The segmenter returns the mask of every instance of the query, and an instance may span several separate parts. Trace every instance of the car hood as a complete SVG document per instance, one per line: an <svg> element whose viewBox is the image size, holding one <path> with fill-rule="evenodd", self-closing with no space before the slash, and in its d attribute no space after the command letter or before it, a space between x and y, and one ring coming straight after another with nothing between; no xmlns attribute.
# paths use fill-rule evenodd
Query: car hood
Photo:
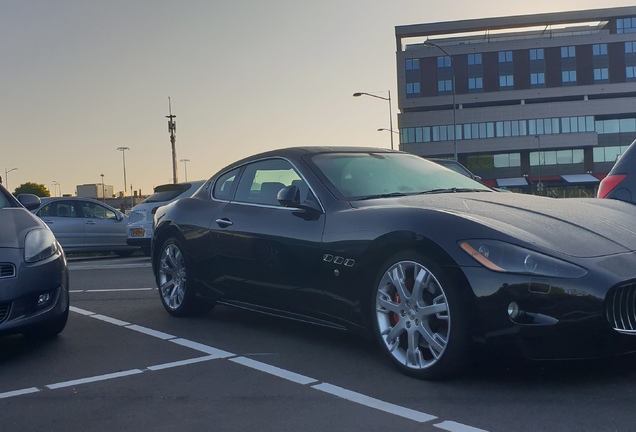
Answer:
<svg viewBox="0 0 636 432"><path fill-rule="evenodd" d="M24 248L24 240L27 232L35 228L43 227L45 229L46 225L24 208L6 208L0 209L0 235L0 248Z"/></svg>
<svg viewBox="0 0 636 432"><path fill-rule="evenodd" d="M576 257L591 257L636 251L636 212L633 205L615 200L604 200L593 198L566 198L558 199L513 193L477 192L475 193L450 193L430 195L422 195L352 202L353 207L384 205L415 208L445 213L486 226L496 231L532 245Z"/></svg>

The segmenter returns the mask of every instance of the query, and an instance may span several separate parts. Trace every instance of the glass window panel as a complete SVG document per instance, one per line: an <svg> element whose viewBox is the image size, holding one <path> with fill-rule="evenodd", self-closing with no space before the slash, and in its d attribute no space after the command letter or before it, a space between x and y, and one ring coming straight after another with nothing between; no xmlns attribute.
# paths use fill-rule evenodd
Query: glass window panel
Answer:
<svg viewBox="0 0 636 432"><path fill-rule="evenodd" d="M562 133L569 133L571 132L570 127L570 122L568 117L562 117L561 119Z"/></svg>
<svg viewBox="0 0 636 432"><path fill-rule="evenodd" d="M415 131L415 142L423 142L423 131L421 127L417 127Z"/></svg>
<svg viewBox="0 0 636 432"><path fill-rule="evenodd" d="M487 132L486 123L479 123L479 137L482 138L487 138Z"/></svg>
<svg viewBox="0 0 636 432"><path fill-rule="evenodd" d="M462 132L461 134L462 126L460 125L456 125L455 127L456 137L457 135L457 140L461 140L462 138Z"/></svg>
<svg viewBox="0 0 636 432"><path fill-rule="evenodd" d="M537 166L539 161L538 152L530 152L529 157L530 166Z"/></svg>
<svg viewBox="0 0 636 432"><path fill-rule="evenodd" d="M509 167L509 158L508 154L495 154L493 159L495 168L500 168Z"/></svg>
<svg viewBox="0 0 636 432"><path fill-rule="evenodd" d="M581 132L585 132L586 130L586 123L585 118L584 116L580 116L577 118L578 122L578 131Z"/></svg>
<svg viewBox="0 0 636 432"><path fill-rule="evenodd" d="M431 140L431 128L429 127L424 127L423 130L423 141L426 142L430 142Z"/></svg>
<svg viewBox="0 0 636 432"><path fill-rule="evenodd" d="M537 134L536 129L536 121L535 119L531 119L529 120L528 121L528 134L531 135L535 135Z"/></svg>
<svg viewBox="0 0 636 432"><path fill-rule="evenodd" d="M464 129L463 133L464 139L472 139L470 124L464 124Z"/></svg>
<svg viewBox="0 0 636 432"><path fill-rule="evenodd" d="M557 118L553 118L551 119L552 127L552 132L553 134L557 134L560 133L559 126L559 119Z"/></svg>
<svg viewBox="0 0 636 432"><path fill-rule="evenodd" d="M604 162L605 160L605 153L604 148L600 147L597 147L593 148L593 162Z"/></svg>
<svg viewBox="0 0 636 432"><path fill-rule="evenodd" d="M621 153L621 147L619 146L613 146L609 147L606 147L605 152L605 158L606 162L615 161Z"/></svg>
<svg viewBox="0 0 636 432"><path fill-rule="evenodd" d="M545 151L547 152L542 152L542 164L547 165L554 165L557 163L556 158L556 151Z"/></svg>
<svg viewBox="0 0 636 432"><path fill-rule="evenodd" d="M511 136L511 122L509 121L505 121L504 124L504 136L507 137Z"/></svg>
<svg viewBox="0 0 636 432"><path fill-rule="evenodd" d="M520 158L520 153L512 153L508 156L510 156L509 161L509 166L514 167L522 166L521 165L521 160L520 162L521 156Z"/></svg>
<svg viewBox="0 0 636 432"><path fill-rule="evenodd" d="M544 129L544 133L547 134L552 134L552 124L551 119L543 119Z"/></svg>
<svg viewBox="0 0 636 432"><path fill-rule="evenodd" d="M527 130L527 124L525 120L520 120L518 121L519 129L519 134L520 136L524 136L528 135Z"/></svg>
<svg viewBox="0 0 636 432"><path fill-rule="evenodd" d="M479 137L479 124L477 123L472 123L471 126L471 135L473 139L478 139Z"/></svg>
<svg viewBox="0 0 636 432"><path fill-rule="evenodd" d="M573 155L572 156L574 165L575 164L580 164L584 163L584 150L582 149L576 149L572 151Z"/></svg>
<svg viewBox="0 0 636 432"><path fill-rule="evenodd" d="M503 137L504 135L504 131L503 122L499 121L497 122L496 123L496 136L499 137Z"/></svg>
<svg viewBox="0 0 636 432"><path fill-rule="evenodd" d="M519 136L519 125L518 121L512 121L511 124L511 135L514 136Z"/></svg>
<svg viewBox="0 0 636 432"><path fill-rule="evenodd" d="M556 152L557 154L557 164L562 165L568 164L572 164L572 151L570 150L560 150Z"/></svg>
<svg viewBox="0 0 636 432"><path fill-rule="evenodd" d="M542 120L537 120L536 123L536 135L540 135L544 134L544 124Z"/></svg>
<svg viewBox="0 0 636 432"><path fill-rule="evenodd" d="M596 121L595 124L595 131L600 134L604 133L604 129L603 126L604 122L602 121Z"/></svg>
<svg viewBox="0 0 636 432"><path fill-rule="evenodd" d="M415 128L409 128L407 129L408 133L408 142L411 143L415 142Z"/></svg>
<svg viewBox="0 0 636 432"><path fill-rule="evenodd" d="M446 126L441 126L439 130L440 130L440 141L446 141L447 139L447 130L448 130Z"/></svg>
<svg viewBox="0 0 636 432"><path fill-rule="evenodd" d="M432 141L434 141L435 142L440 140L439 126L434 126L430 129L432 129Z"/></svg>
<svg viewBox="0 0 636 432"><path fill-rule="evenodd" d="M570 117L570 130L573 134L574 133L578 132L578 125L577 118L575 117Z"/></svg>
<svg viewBox="0 0 636 432"><path fill-rule="evenodd" d="M620 129L619 128L619 120L605 120L604 123L604 133L619 133Z"/></svg>
<svg viewBox="0 0 636 432"><path fill-rule="evenodd" d="M494 129L494 122L488 122L487 125L487 137L490 138L491 138L495 136Z"/></svg>
<svg viewBox="0 0 636 432"><path fill-rule="evenodd" d="M619 122L619 128L621 133L630 132L636 132L636 119L631 118L633 119L621 119Z"/></svg>

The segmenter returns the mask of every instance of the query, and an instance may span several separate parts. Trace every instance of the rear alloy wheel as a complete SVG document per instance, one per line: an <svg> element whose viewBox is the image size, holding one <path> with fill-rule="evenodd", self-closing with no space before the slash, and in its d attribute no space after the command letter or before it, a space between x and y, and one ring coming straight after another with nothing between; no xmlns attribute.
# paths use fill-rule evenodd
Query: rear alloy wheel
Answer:
<svg viewBox="0 0 636 432"><path fill-rule="evenodd" d="M373 319L374 330L382 348L403 373L422 379L439 379L456 373L464 366L469 346L467 316L462 307L457 291L436 264L415 253L396 255L383 266L376 284Z"/></svg>
<svg viewBox="0 0 636 432"><path fill-rule="evenodd" d="M166 310L172 315L177 316L189 316L202 314L208 312L212 307L212 305L196 298L192 284L188 277L188 262L177 240L173 239L169 239L162 245L156 277L158 287L161 301Z"/></svg>

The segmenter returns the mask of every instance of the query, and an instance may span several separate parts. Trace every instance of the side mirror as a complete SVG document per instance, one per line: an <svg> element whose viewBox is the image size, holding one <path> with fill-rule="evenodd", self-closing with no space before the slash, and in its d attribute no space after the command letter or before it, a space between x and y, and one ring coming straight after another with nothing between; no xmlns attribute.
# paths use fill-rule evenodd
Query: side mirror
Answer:
<svg viewBox="0 0 636 432"><path fill-rule="evenodd" d="M300 192L299 188L295 185L291 185L284 188L280 190L277 194L277 199L279 203L285 207L300 207Z"/></svg>
<svg viewBox="0 0 636 432"><path fill-rule="evenodd" d="M277 199L280 204L285 207L296 208L304 210L312 211L316 211L320 212L320 208L310 200L308 200L302 203L300 201L300 189L295 185L290 185L280 190L277 195Z"/></svg>
<svg viewBox="0 0 636 432"><path fill-rule="evenodd" d="M27 209L31 211L36 209L40 206L41 202L40 198L37 196L33 194L20 194L17 198L20 203Z"/></svg>

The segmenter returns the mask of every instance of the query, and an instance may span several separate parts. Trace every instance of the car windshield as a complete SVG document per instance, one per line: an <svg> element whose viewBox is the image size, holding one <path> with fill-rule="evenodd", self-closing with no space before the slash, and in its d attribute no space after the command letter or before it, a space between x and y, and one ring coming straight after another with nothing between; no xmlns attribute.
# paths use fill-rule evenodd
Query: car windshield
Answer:
<svg viewBox="0 0 636 432"><path fill-rule="evenodd" d="M417 156L403 153L358 153L328 153L313 155L312 160L316 167L321 171L331 188L344 198L352 200L389 196L411 195L427 193L436 193L474 191L491 191L493 190L472 179Z"/></svg>

